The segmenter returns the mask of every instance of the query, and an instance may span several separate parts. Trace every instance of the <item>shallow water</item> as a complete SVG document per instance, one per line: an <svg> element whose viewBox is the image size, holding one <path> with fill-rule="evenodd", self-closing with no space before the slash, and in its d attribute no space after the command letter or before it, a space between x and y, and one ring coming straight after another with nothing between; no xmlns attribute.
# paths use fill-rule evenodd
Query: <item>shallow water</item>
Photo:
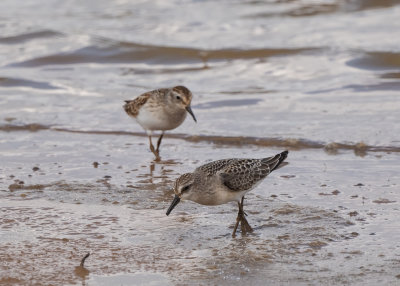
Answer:
<svg viewBox="0 0 400 286"><path fill-rule="evenodd" d="M400 182L400 99L399 1L328 0L324 1L134 1L24 1L24 5L5 0L0 3L0 263L0 284L82 285L169 285L206 284L217 285L264 285L266 280L272 285L396 285L400 278L399 188ZM168 218L165 212L173 196L172 187L175 178L203 163L220 158L269 156L289 148L289 165L276 171L246 197L245 209L254 231L252 235L231 237L237 209L235 203L214 207L206 207L183 201ZM144 131L122 111L122 102L149 90L178 84L185 84L194 94L192 106L198 120L197 125L189 117L180 128L168 133L162 144L162 162L153 162ZM78 265L87 252L91 253L83 268Z"/></svg>

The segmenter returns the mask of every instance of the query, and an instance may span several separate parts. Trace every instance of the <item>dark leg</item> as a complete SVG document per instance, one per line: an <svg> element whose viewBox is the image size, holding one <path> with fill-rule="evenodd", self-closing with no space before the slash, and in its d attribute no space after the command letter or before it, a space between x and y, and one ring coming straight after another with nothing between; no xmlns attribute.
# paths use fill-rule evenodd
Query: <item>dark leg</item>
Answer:
<svg viewBox="0 0 400 286"><path fill-rule="evenodd" d="M236 235L236 231L238 227L240 220L240 214L241 206L239 202L238 203L239 210L238 215L236 221L236 222L232 235L232 237L235 237Z"/></svg>
<svg viewBox="0 0 400 286"><path fill-rule="evenodd" d="M150 149L152 152L156 157L156 161L159 161L160 159L158 150L155 150L155 149L152 143L151 137L149 134L148 138L149 136Z"/></svg>
<svg viewBox="0 0 400 286"><path fill-rule="evenodd" d="M246 214L243 209L244 204L244 195L241 200L242 215L241 224L241 229L242 233L252 232L253 230L244 216L248 214Z"/></svg>
<svg viewBox="0 0 400 286"><path fill-rule="evenodd" d="M240 221L241 226L241 230L242 234L246 234L248 232L252 232L253 230L247 221L245 217L246 214L245 213L243 209L243 207L244 197L242 197L240 204L238 201L238 205L239 209L237 218L233 233L232 232L232 237L235 237L237 228L238 228L239 223Z"/></svg>
<svg viewBox="0 0 400 286"><path fill-rule="evenodd" d="M159 149L162 139L164 135L164 132L162 132L157 142L157 147L156 151L159 155Z"/></svg>

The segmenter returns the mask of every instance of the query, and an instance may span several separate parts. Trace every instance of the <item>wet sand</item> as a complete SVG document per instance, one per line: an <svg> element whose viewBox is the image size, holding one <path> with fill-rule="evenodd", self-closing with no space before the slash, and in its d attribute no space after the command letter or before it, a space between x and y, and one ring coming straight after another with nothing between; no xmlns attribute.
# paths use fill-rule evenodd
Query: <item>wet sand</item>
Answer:
<svg viewBox="0 0 400 286"><path fill-rule="evenodd" d="M4 283L25 284L29 281L41 284L68 284L85 283L96 285L108 281L125 281L125 285L138 284L139 274L155 281L155 285L169 284L261 284L266 279L273 284L362 284L373 285L383 280L395 284L397 280L399 240L397 217L399 196L398 153L372 152L361 157L346 149L332 156L323 149L290 150L289 165L272 174L254 191L247 196L246 205L249 221L255 230L253 234L230 238L237 211L235 203L214 207L206 207L187 202L180 204L172 215L165 217L165 212L173 196L172 189L173 179L203 162L203 158L227 157L231 154L259 157L276 153L280 147L272 148L256 146L225 146L167 138L163 147L164 160L159 163L153 162L142 137L136 138L130 135L68 134L68 140L59 139L60 131L23 132L30 138L23 151L16 149L20 131L4 133L7 141L12 143L7 151L2 144L2 150L9 155L2 168L1 212L2 270ZM81 259L88 252L92 253L85 263L86 272L75 271ZM41 146L44 155L39 159L35 151L44 138L48 147ZM179 154L183 159L165 157ZM95 144L101 140L101 147Z"/></svg>
<svg viewBox="0 0 400 286"><path fill-rule="evenodd" d="M385 1L187 1L183 3L106 1L69 2L28 0L21 6L10 0L4 0L0 5L0 285L352 285L398 285L400 281L400 209L400 145L399 96L400 52L398 44L400 1ZM237 211L235 203L212 207L182 202L168 218L165 213L173 197L173 182L181 174L211 160L233 157L260 158L274 154L289 149L288 165L274 172L246 197L245 209L255 233L231 238ZM163 141L160 162L154 162L144 131L123 112L122 103L150 89L185 84L194 94L192 108L198 120L197 125L189 119L177 129L168 133ZM91 254L80 267L81 260L87 253Z"/></svg>

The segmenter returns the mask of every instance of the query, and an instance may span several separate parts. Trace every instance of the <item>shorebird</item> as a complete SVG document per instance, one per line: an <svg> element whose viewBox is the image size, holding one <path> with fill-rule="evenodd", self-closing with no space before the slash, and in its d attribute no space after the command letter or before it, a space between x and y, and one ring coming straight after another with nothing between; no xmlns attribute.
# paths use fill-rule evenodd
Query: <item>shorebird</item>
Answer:
<svg viewBox="0 0 400 286"><path fill-rule="evenodd" d="M168 130L174 129L183 123L188 112L192 116L194 121L197 122L197 121L191 107L192 94L189 89L183 86L176 86L172 88L163 88L147 92L132 100L125 100L126 104L123 107L127 114L135 119L148 135L150 145L150 149L156 157L156 161L160 159L159 154L159 148L165 131ZM157 146L155 149L151 141L152 132L154 130L160 130L161 134L157 142Z"/></svg>
<svg viewBox="0 0 400 286"><path fill-rule="evenodd" d="M176 181L174 187L175 196L166 213L167 217L181 200L190 200L203 205L218 205L233 201L237 202L239 208L235 226L232 235L234 238L240 222L242 234L253 231L245 217L246 214L243 209L244 196L248 192L256 187L266 176L279 167L285 165L281 163L288 157L288 151L284 151L274 156L261 159L226 159L214 161L201 166L197 168L191 173L186 173L180 176Z"/></svg>

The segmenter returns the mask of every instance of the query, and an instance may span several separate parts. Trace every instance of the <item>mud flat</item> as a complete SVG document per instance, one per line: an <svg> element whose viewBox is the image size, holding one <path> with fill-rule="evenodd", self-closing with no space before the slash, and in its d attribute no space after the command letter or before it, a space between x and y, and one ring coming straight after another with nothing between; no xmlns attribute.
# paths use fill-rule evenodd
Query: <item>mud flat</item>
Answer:
<svg viewBox="0 0 400 286"><path fill-rule="evenodd" d="M2 134L7 144L2 143L1 192L1 261L2 283L22 285L29 282L41 284L74 284L85 283L99 285L116 282L131 284L148 279L156 285L169 284L222 284L261 283L267 279L273 284L363 284L372 285L381 281L394 284L398 282L399 250L399 238L397 217L399 196L398 153L374 152L359 156L348 150L340 150L334 155L321 149L290 150L289 165L272 174L258 188L248 195L246 202L249 221L255 229L253 234L233 239L230 235L235 221L236 209L234 203L215 207L206 207L187 202L179 205L175 213L168 217L164 214L172 197L173 180L181 173L191 170L198 164L216 157L227 157L234 153L239 157L258 157L276 153L282 146L273 148L250 145L240 146L213 144L169 138L165 141L163 162L153 163L142 136L68 133L46 130L35 132L16 131ZM92 253L85 263L86 272L77 272L76 268L87 251ZM20 138L28 139L29 144L17 145Z"/></svg>
<svg viewBox="0 0 400 286"><path fill-rule="evenodd" d="M398 285L400 281L400 210L400 131L399 112L400 69L399 30L400 1L388 0L317 1L311 0L275 1L103 1L99 0L77 1L34 0L24 1L1 0L0 8L0 284L9 285L136 285L220 285ZM172 188L175 178L203 163L220 158L269 156L289 149L289 165L275 172L245 198L248 220L255 230L252 235L230 238L236 214L235 203L208 208L188 202L181 203L168 218L165 213L173 195ZM188 120L165 137L161 150L162 162L154 163L148 150L146 134L122 110L123 102L149 90L177 85L186 85L194 94L192 107L199 123ZM91 253L81 267L81 259Z"/></svg>

